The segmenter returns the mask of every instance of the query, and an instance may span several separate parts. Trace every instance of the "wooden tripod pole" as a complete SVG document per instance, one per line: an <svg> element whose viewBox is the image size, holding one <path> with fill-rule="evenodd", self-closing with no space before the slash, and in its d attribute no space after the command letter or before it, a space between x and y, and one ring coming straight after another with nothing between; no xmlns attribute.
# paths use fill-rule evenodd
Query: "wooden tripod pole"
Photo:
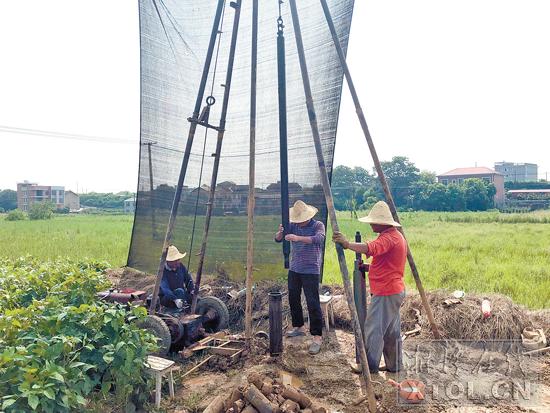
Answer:
<svg viewBox="0 0 550 413"><path fill-rule="evenodd" d="M250 106L250 142L249 175L248 211L247 244L247 264L246 287L245 324L245 336L248 341L252 335L252 294L253 272L254 215L255 199L255 140L256 118L256 94L257 78L256 74L257 66L257 50L258 28L258 0L253 0L252 23L252 41L251 64L251 83Z"/></svg>
<svg viewBox="0 0 550 413"><path fill-rule="evenodd" d="M371 136L366 121L346 60L345 56L338 38L330 12L326 0L320 0L333 40L340 62L342 68L354 102L357 114L374 162L375 168L379 178L388 204L395 221L400 222L394 201L382 168ZM418 290L421 298L422 303L431 327L433 334L436 339L440 339L441 337L439 332L421 280L413 257L408 242L407 244L407 259ZM404 236L404 232L402 228L398 228Z"/></svg>
<svg viewBox="0 0 550 413"><path fill-rule="evenodd" d="M309 120L311 128L318 161L319 170L325 198L332 228L334 232L339 231L335 209L329 181L325 163L312 95L301 32L298 13L295 0L289 0L290 5L297 48L301 71L304 89ZM363 339L356 309L354 303L352 290L347 266L343 249L341 245L336 244L336 249L344 286L345 294L354 328L356 347L359 350L360 362L362 369L362 373L365 383L369 409L371 413L376 412L376 401L372 385L367 359L365 345Z"/></svg>
<svg viewBox="0 0 550 413"><path fill-rule="evenodd" d="M164 271L168 249L172 240L173 232L186 174L188 164L190 157L195 134L198 123L198 119L202 101L208 78L209 70L219 29L220 20L225 2L224 0L218 0L216 12L211 32L207 53L195 104L193 115L189 120L191 122L184 154L181 166L178 180L165 235L154 288L149 311L151 314L155 314L160 286Z"/></svg>

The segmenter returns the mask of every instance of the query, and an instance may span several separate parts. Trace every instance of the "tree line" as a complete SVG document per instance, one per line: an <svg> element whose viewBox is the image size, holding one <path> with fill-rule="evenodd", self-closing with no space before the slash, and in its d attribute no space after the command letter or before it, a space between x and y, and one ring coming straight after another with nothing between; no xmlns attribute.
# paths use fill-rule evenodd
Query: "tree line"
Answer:
<svg viewBox="0 0 550 413"><path fill-rule="evenodd" d="M446 185L437 182L436 174L428 171L421 171L406 156L396 156L390 161L380 162L397 207L401 209L436 211L463 211L467 210L480 211L493 208L496 190L495 186L480 179L465 179L462 183ZM339 210L347 210L352 211L369 208L377 201L385 198L384 194L376 174L359 167L336 166L332 174L332 188L335 206Z"/></svg>

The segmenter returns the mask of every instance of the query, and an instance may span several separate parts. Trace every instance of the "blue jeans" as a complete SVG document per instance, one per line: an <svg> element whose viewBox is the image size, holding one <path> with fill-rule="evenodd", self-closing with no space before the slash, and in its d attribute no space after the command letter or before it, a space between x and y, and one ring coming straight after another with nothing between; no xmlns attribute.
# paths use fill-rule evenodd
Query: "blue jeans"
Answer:
<svg viewBox="0 0 550 413"><path fill-rule="evenodd" d="M178 288L173 291L174 295L175 295L175 299L181 299L189 304L191 303L192 299L191 294L189 294L186 290L182 288ZM160 297L160 302L162 306L172 308L177 308L176 303L175 305L174 299L171 299L165 296Z"/></svg>
<svg viewBox="0 0 550 413"><path fill-rule="evenodd" d="M365 341L370 372L378 372L382 354L383 354L388 372L396 372L402 369L402 346L400 316L400 308L405 296L404 290L402 293L386 296L379 296L373 295L368 309L365 327Z"/></svg>

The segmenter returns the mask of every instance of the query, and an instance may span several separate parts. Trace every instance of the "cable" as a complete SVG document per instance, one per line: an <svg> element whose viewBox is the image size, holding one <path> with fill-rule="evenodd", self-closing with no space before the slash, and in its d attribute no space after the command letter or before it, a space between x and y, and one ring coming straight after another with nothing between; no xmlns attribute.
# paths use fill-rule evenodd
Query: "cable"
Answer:
<svg viewBox="0 0 550 413"><path fill-rule="evenodd" d="M59 132L36 129L23 128L0 125L0 132L40 136L54 138L100 142L104 143L127 144L136 144L137 140L133 140L118 138L107 137L88 135Z"/></svg>

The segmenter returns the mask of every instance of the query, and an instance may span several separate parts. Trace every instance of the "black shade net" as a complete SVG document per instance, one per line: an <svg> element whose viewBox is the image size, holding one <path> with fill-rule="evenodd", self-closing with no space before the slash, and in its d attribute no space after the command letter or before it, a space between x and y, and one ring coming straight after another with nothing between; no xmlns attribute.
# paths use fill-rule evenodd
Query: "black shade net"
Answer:
<svg viewBox="0 0 550 413"><path fill-rule="evenodd" d="M217 5L216 0L140 0L141 76L141 143L137 205L128 262L129 266L147 272L156 272L190 126L188 119L193 113ZM223 271L235 277L244 276L247 250L247 213L249 168L250 76L251 54L252 0L243 0L229 103L204 269L205 273ZM255 276L259 278L276 278L284 274L282 247L273 241L281 216L278 88L277 63L277 18L279 14L279 0L259 0L257 89L256 160L256 193L254 247ZM327 213L308 116L289 5L284 2L281 7L285 27L288 146L289 205L299 199L320 209L316 217L326 224ZM319 0L297 0L306 57L327 170L331 174L343 76L335 48ZM198 126L187 170L172 243L189 254L182 262L195 271L202 238L217 135L217 131ZM211 94L217 101L211 108L209 124L219 124L235 9L227 2L224 8L218 41L210 69L205 98ZM347 49L354 0L327 0L343 49Z"/></svg>

